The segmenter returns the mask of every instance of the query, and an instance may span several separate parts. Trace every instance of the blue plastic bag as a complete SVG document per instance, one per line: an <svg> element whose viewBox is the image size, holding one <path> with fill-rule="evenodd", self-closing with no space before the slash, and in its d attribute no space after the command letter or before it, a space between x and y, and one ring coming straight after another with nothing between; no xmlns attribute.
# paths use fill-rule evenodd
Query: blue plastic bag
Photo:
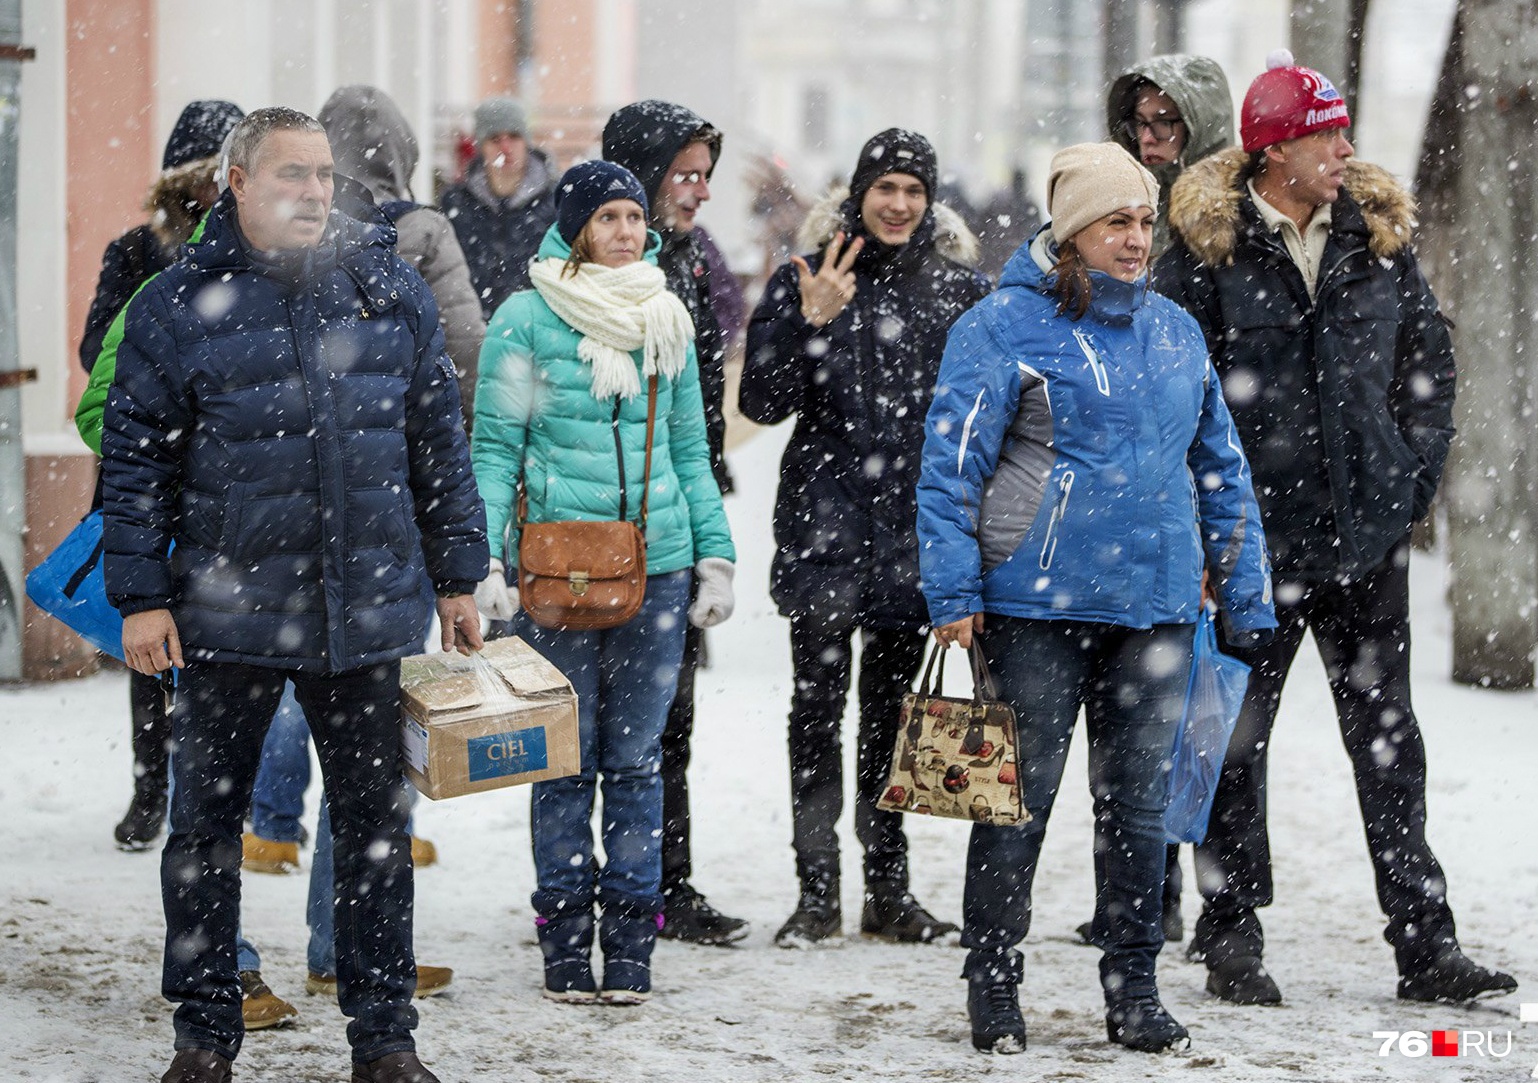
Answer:
<svg viewBox="0 0 1538 1083"><path fill-rule="evenodd" d="M44 561L26 576L26 594L37 606L66 625L97 649L122 660L122 617L106 598L102 554L102 512L98 509L89 513Z"/></svg>
<svg viewBox="0 0 1538 1083"><path fill-rule="evenodd" d="M1165 825L1169 843L1202 843L1205 837L1222 766L1244 699L1250 675L1250 666L1219 651L1213 615L1204 605L1196 625L1192 663L1183 718L1176 732Z"/></svg>

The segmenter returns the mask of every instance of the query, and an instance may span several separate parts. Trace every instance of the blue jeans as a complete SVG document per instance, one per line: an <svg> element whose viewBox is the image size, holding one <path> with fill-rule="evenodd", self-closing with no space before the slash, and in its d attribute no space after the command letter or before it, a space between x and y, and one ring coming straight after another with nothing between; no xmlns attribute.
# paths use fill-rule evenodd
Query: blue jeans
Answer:
<svg viewBox="0 0 1538 1083"><path fill-rule="evenodd" d="M1094 808L1097 896L1093 924L1094 942L1104 949L1099 971L1107 1003L1156 993L1155 961L1162 944L1162 889L1166 857L1163 819L1174 736L1183 711L1193 643L1191 625L1162 625L1146 631L1090 622L1025 620L989 614L982 645L1003 699L1016 710L1020 742L1019 759L1023 801L1033 820L1020 826L974 826L971 833L965 885L963 945L969 949L963 976L985 980L1021 980L1023 959L1015 947L1028 933L1031 916L1031 889L1047 824L1060 784L1077 714L1084 707L1089 741L1088 773Z"/></svg>
<svg viewBox="0 0 1538 1083"><path fill-rule="evenodd" d="M662 828L661 735L676 689L682 654L692 572L685 571L648 577L645 601L639 615L620 627L590 632L553 631L539 627L522 612L514 621L515 632L568 677L578 697L581 770L578 775L534 784L531 823L539 899L558 893L590 906L595 895L656 913L662 910L660 841ZM606 861L594 882L592 814L600 786L603 800L601 831Z"/></svg>
<svg viewBox="0 0 1538 1083"><path fill-rule="evenodd" d="M175 1015L176 1049L203 1048L234 1058L243 1038L235 934L240 904L241 832L265 735L289 678L311 724L330 804L336 811L338 994L356 1061L369 1061L390 1053L413 1049L415 964L411 944L413 886L404 787L398 770L399 664L389 663L336 674L305 674L249 665L193 662L183 670L173 718L175 791L170 834L162 857L162 888L167 928L162 993L179 1006Z"/></svg>
<svg viewBox="0 0 1538 1083"><path fill-rule="evenodd" d="M286 688L264 742L252 796L251 821L253 833L263 839L281 842L298 842L301 836L300 819L303 809L303 798L310 781L309 730L305 717L296 700L291 682Z"/></svg>

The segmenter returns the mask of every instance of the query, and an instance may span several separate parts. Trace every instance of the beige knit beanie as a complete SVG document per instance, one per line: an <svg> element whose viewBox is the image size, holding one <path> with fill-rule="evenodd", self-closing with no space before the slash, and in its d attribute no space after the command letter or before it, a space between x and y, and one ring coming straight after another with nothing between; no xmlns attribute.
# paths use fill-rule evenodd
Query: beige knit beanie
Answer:
<svg viewBox="0 0 1538 1083"><path fill-rule="evenodd" d="M1111 142L1076 144L1057 152L1051 160L1047 194L1053 237L1060 244L1100 218L1122 209L1143 206L1158 209L1159 184L1154 176L1118 144Z"/></svg>

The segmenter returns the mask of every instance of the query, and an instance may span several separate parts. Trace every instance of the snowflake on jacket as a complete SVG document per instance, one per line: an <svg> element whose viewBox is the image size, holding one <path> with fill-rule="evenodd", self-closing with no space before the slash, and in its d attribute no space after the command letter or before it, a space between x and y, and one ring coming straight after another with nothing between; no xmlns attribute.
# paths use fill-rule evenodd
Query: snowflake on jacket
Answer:
<svg viewBox="0 0 1538 1083"><path fill-rule="evenodd" d="M919 473L924 426L949 328L966 310L989 293L992 284L974 269L978 243L957 215L937 203L930 208L908 243L895 250L868 237L854 267L858 289L851 304L828 325L816 329L801 316L798 270L788 262L772 276L750 322L739 406L749 419L769 425L795 414L797 423L782 460L774 526L776 546L771 572L771 593L783 616L826 618L852 613L860 625L919 628L928 622L919 586L915 491ZM858 208L837 188L810 214L800 240L817 251L806 260L815 274L827 243L840 228L851 238L864 235Z"/></svg>

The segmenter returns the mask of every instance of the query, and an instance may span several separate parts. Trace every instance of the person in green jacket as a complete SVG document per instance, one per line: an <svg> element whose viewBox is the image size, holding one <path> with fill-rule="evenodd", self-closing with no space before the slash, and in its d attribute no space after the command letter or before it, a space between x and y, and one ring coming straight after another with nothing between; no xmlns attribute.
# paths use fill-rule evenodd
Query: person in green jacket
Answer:
<svg viewBox="0 0 1538 1083"><path fill-rule="evenodd" d="M534 289L513 294L496 310L481 351L471 461L487 513L493 560L475 598L484 616L513 622L513 631L568 676L578 696L582 772L533 786L531 826L538 887L532 898L545 961L545 996L554 1000L635 1004L650 995L650 961L662 914L660 837L662 828L661 737L681 663L686 618L697 627L710 627L732 614L735 552L711 465L692 324L655 262L661 239L647 228L648 198L635 175L613 163L594 160L570 168L557 185L557 214L530 269ZM620 626L598 631L551 630L518 611L517 587L506 572L516 565L521 523L637 518L646 458L649 377L657 377L655 427L647 493L645 602L638 615ZM603 866L595 867L592 816L598 786L603 786ZM604 961L601 992L590 959L596 930ZM528 505L525 515L515 511L520 488Z"/></svg>
<svg viewBox="0 0 1538 1083"><path fill-rule="evenodd" d="M1185 168L1219 151L1235 145L1233 99L1222 67L1210 58L1187 54L1154 56L1131 67L1114 80L1107 97L1107 126L1111 139L1120 144L1153 173L1160 185L1160 204L1157 210L1152 258L1157 258L1169 245L1167 214L1170 190Z"/></svg>

